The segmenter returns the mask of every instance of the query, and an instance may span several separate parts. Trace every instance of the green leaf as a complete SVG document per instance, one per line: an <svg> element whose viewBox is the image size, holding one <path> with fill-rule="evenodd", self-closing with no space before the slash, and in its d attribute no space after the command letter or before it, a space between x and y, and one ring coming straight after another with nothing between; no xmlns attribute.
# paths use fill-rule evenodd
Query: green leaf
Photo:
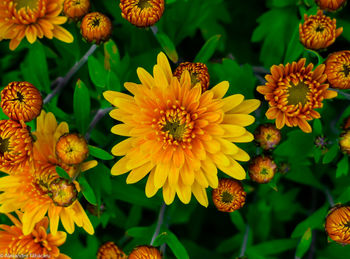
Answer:
<svg viewBox="0 0 350 259"><path fill-rule="evenodd" d="M299 28L297 25L294 30L290 41L287 47L286 54L285 53L284 63L290 63L297 60L300 57L304 50L304 46L301 43L299 37Z"/></svg>
<svg viewBox="0 0 350 259"><path fill-rule="evenodd" d="M71 179L67 172L62 168L60 166L56 166L56 171L59 176L65 179L69 179L69 180Z"/></svg>
<svg viewBox="0 0 350 259"><path fill-rule="evenodd" d="M128 235L135 238L140 238L145 237L147 236L152 237L154 230L154 225L146 227L134 227L127 230L126 233Z"/></svg>
<svg viewBox="0 0 350 259"><path fill-rule="evenodd" d="M104 61L105 67L106 69L111 71L111 70L116 72L119 70L120 66L120 54L117 46L113 40L110 40L104 44L104 49L105 57Z"/></svg>
<svg viewBox="0 0 350 259"><path fill-rule="evenodd" d="M196 56L194 60L194 62L196 62L207 63L214 53L218 45L221 35L215 35L208 39L199 52Z"/></svg>
<svg viewBox="0 0 350 259"><path fill-rule="evenodd" d="M87 181L84 177L80 177L78 181L81 187L82 191L83 194L86 199L90 204L97 205L97 200L93 190Z"/></svg>
<svg viewBox="0 0 350 259"><path fill-rule="evenodd" d="M269 241L255 245L252 247L254 251L255 252L260 255L271 255L278 254L285 251L289 250L295 247L297 243L297 240L289 239L277 239L279 240L275 240ZM249 249L250 248L247 248L247 253Z"/></svg>
<svg viewBox="0 0 350 259"><path fill-rule="evenodd" d="M85 85L81 80L77 80L76 87L75 86L73 107L75 120L76 120L76 124L77 128L81 134L85 134L86 133L89 122L90 116L90 97L88 88Z"/></svg>
<svg viewBox="0 0 350 259"><path fill-rule="evenodd" d="M350 200L350 187L347 187L345 191L338 197L339 198L335 200L335 203L339 203L343 204L349 202Z"/></svg>
<svg viewBox="0 0 350 259"><path fill-rule="evenodd" d="M323 131L322 130L322 124L320 120L321 119L315 119L313 123L313 133L316 137L317 136L321 135Z"/></svg>
<svg viewBox="0 0 350 259"><path fill-rule="evenodd" d="M176 257L176 258L181 259L189 259L189 256L185 248L174 234L168 230L167 231L160 233L155 240L153 245L155 246L159 246L163 244L164 243L166 243L172 251Z"/></svg>
<svg viewBox="0 0 350 259"><path fill-rule="evenodd" d="M327 164L333 161L337 155L339 150L339 145L336 143L337 144L333 144L329 150L324 156L322 162L323 164Z"/></svg>
<svg viewBox="0 0 350 259"><path fill-rule="evenodd" d="M90 77L92 81L96 86L104 88L106 85L107 72L102 64L93 56L89 56L88 61L88 68Z"/></svg>
<svg viewBox="0 0 350 259"><path fill-rule="evenodd" d="M112 71L108 71L107 78L107 89L110 90L116 91L120 92L121 91L121 87L120 80L116 74Z"/></svg>
<svg viewBox="0 0 350 259"><path fill-rule="evenodd" d="M100 148L93 146L89 145L89 152L91 156L104 160L110 160L114 158L114 156L113 156L106 151Z"/></svg>
<svg viewBox="0 0 350 259"><path fill-rule="evenodd" d="M246 227L245 224L245 223L242 216L238 210L235 211L231 213L230 212L230 217L233 224L242 232L244 232Z"/></svg>
<svg viewBox="0 0 350 259"><path fill-rule="evenodd" d="M174 44L166 34L162 32L156 32L155 35L156 38L160 44L166 54L173 63L177 63L178 61L178 56L175 45Z"/></svg>
<svg viewBox="0 0 350 259"><path fill-rule="evenodd" d="M347 176L346 175L348 174L349 168L348 156L346 155L344 155L342 159L338 162L337 167L336 174L336 178L338 178L342 176L343 175Z"/></svg>
<svg viewBox="0 0 350 259"><path fill-rule="evenodd" d="M295 257L301 259L308 250L311 244L312 238L312 233L311 228L308 228L303 235L300 240L299 244L298 244Z"/></svg>

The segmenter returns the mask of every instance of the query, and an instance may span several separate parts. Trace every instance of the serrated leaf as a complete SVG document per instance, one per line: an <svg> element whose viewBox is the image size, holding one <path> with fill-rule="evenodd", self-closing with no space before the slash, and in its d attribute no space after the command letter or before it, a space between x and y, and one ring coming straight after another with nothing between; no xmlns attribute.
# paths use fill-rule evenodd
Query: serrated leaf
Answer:
<svg viewBox="0 0 350 259"><path fill-rule="evenodd" d="M168 230L165 232L163 232L159 234L155 240L153 245L155 246L159 246L165 243L167 244L174 254L178 259L189 259L189 256L185 248L174 234Z"/></svg>
<svg viewBox="0 0 350 259"><path fill-rule="evenodd" d="M81 187L83 195L88 202L93 205L97 205L97 200L95 194L93 190L87 181L84 177L80 177L78 181Z"/></svg>
<svg viewBox="0 0 350 259"><path fill-rule="evenodd" d="M336 156L337 156L339 149L339 148L338 144L333 144L326 154L324 156L322 162L323 164L327 164L333 161Z"/></svg>
<svg viewBox="0 0 350 259"><path fill-rule="evenodd" d="M308 228L305 232L301 238L299 243L297 247L296 254L296 259L299 258L299 259L303 257L304 255L308 250L311 244L312 238L312 233L311 228Z"/></svg>
<svg viewBox="0 0 350 259"><path fill-rule="evenodd" d="M90 155L103 160L110 160L114 158L114 156L113 156L106 151L100 148L93 146L89 145L89 151Z"/></svg>
<svg viewBox="0 0 350 259"><path fill-rule="evenodd" d="M337 167L336 174L336 178L338 178L342 176L343 175L347 175L349 170L349 165L348 156L346 155L344 155L342 159L338 162Z"/></svg>
<svg viewBox="0 0 350 259"><path fill-rule="evenodd" d="M104 67L104 65L97 60L94 56L89 56L88 61L88 68L91 81L92 81L96 86L104 88L106 85L107 72Z"/></svg>
<svg viewBox="0 0 350 259"><path fill-rule="evenodd" d="M63 178L65 179L69 179L69 180L71 179L67 172L62 168L60 166L56 166L56 168L55 168L58 175Z"/></svg>
<svg viewBox="0 0 350 259"><path fill-rule="evenodd" d="M85 134L86 133L90 118L90 96L88 88L85 85L81 80L78 80L75 87L74 96L73 109L76 122L76 125L78 129L81 134Z"/></svg>
<svg viewBox="0 0 350 259"><path fill-rule="evenodd" d="M214 54L219 42L221 35L215 35L208 39L199 52L196 56L194 60L194 62L196 62L207 63L212 56Z"/></svg>
<svg viewBox="0 0 350 259"><path fill-rule="evenodd" d="M156 38L166 54L173 63L177 63L178 61L178 56L175 45L174 44L168 36L164 33L160 32L156 32L155 35Z"/></svg>

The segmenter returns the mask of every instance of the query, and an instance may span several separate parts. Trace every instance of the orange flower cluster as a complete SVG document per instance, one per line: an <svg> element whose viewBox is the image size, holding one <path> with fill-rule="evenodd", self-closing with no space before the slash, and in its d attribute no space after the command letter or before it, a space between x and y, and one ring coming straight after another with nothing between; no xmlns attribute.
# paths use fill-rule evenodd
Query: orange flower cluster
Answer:
<svg viewBox="0 0 350 259"><path fill-rule="evenodd" d="M64 12L66 16L74 20L80 20L83 16L87 14L90 8L90 0L65 0L64 3Z"/></svg>
<svg viewBox="0 0 350 259"><path fill-rule="evenodd" d="M328 81L333 88L344 89L350 89L350 51L338 51L340 52L336 52L329 55L325 62L326 67L325 72L327 76Z"/></svg>
<svg viewBox="0 0 350 259"><path fill-rule="evenodd" d="M328 214L328 215L326 219L325 228L326 232L331 239L339 243L344 244L350 244L350 230L349 226L350 218L350 206L345 206L340 205L333 207Z"/></svg>
<svg viewBox="0 0 350 259"><path fill-rule="evenodd" d="M99 44L106 41L110 38L112 30L112 24L109 18L105 15L101 13L97 12L94 12L86 14L82 20L80 28L81 28L81 33L85 40L89 42L92 42L96 44Z"/></svg>
<svg viewBox="0 0 350 259"><path fill-rule="evenodd" d="M322 10L331 11L336 11L343 7L346 3L348 1L344 0L316 0L316 2L318 5Z"/></svg>
<svg viewBox="0 0 350 259"><path fill-rule="evenodd" d="M138 246L133 249L131 253L130 253L128 257L119 247L114 244L114 242L108 242L102 245L101 245L98 251L97 255L97 259L124 259L128 258L129 259L161 259L162 257L161 252L155 247L147 245Z"/></svg>
<svg viewBox="0 0 350 259"><path fill-rule="evenodd" d="M249 168L249 175L252 180L258 183L266 183L270 182L273 178L277 170L277 166L271 157L267 156L257 156L250 161Z"/></svg>

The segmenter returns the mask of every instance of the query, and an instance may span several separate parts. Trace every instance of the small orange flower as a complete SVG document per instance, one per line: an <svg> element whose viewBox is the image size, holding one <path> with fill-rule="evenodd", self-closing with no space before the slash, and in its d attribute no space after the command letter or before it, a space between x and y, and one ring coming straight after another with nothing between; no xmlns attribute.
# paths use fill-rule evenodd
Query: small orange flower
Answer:
<svg viewBox="0 0 350 259"><path fill-rule="evenodd" d="M78 20L88 13L88 12L90 8L90 0L65 0L64 5L64 12L66 16L72 19Z"/></svg>
<svg viewBox="0 0 350 259"><path fill-rule="evenodd" d="M281 134L279 130L273 124L269 123L261 125L255 130L254 137L255 141L265 150L271 150L273 149L280 143L281 139Z"/></svg>
<svg viewBox="0 0 350 259"><path fill-rule="evenodd" d="M350 244L350 207L348 206L337 205L331 209L326 219L325 228L326 231L329 237L333 240L339 243L344 244Z"/></svg>
<svg viewBox="0 0 350 259"><path fill-rule="evenodd" d="M78 192L76 186L72 183L70 182L66 179L61 178L57 178L49 184L48 191L49 189L49 195L55 204L56 205L62 207L67 207L71 205L77 198Z"/></svg>
<svg viewBox="0 0 350 259"><path fill-rule="evenodd" d="M108 242L100 246L100 247L97 254L97 259L126 259L127 257L125 253L114 244L114 242Z"/></svg>
<svg viewBox="0 0 350 259"><path fill-rule="evenodd" d="M174 77L175 76L180 80L184 70L187 70L190 74L192 87L194 87L197 83L201 83L202 92L206 91L208 89L209 85L209 75L207 67L204 63L198 63L184 62L179 65L176 69L174 73Z"/></svg>
<svg viewBox="0 0 350 259"><path fill-rule="evenodd" d="M339 144L341 150L348 155L350 155L350 129L347 129L346 131L342 133L340 137Z"/></svg>
<svg viewBox="0 0 350 259"><path fill-rule="evenodd" d="M139 27L148 27L154 25L162 17L164 10L164 0L121 0L119 5L121 9L122 13L121 14L123 18L127 20L132 24Z"/></svg>
<svg viewBox="0 0 350 259"><path fill-rule="evenodd" d="M15 258L27 258L27 257L36 255L36 257L49 258L70 259L70 257L60 253L58 247L65 243L67 234L65 232L59 231L54 235L50 233L47 233L49 222L46 217L35 224L33 231L28 234L24 235L22 230L23 226L22 224L23 216L22 212L16 211L19 220L10 214L7 215L14 225L10 226L4 224L0 225L0 254L6 258L7 256ZM23 254L23 257L19 256Z"/></svg>
<svg viewBox="0 0 350 259"><path fill-rule="evenodd" d="M10 82L1 92L1 107L3 111L10 119L18 121L23 121L27 122L32 120L37 117L40 113L42 108L42 98L40 93L35 86L28 82Z"/></svg>
<svg viewBox="0 0 350 259"><path fill-rule="evenodd" d="M32 151L32 139L27 128L22 126L21 124L15 121L11 120L0 120L0 166L1 170L8 172L17 167L23 164L32 159L30 158Z"/></svg>
<svg viewBox="0 0 350 259"><path fill-rule="evenodd" d="M257 156L250 161L249 168L249 174L251 179L256 182L261 183L267 183L272 180L276 172L277 168L277 167L274 161L268 156Z"/></svg>
<svg viewBox="0 0 350 259"><path fill-rule="evenodd" d="M162 256L159 250L156 248L152 246L148 246L144 245L145 246L139 246L133 249L133 250L128 257L128 259L161 259L162 257Z"/></svg>
<svg viewBox="0 0 350 259"><path fill-rule="evenodd" d="M246 193L243 188L242 184L238 181L233 179L225 178L219 180L218 188L213 189L212 194L212 198L215 205L219 211L226 212L232 212L239 209L243 207L245 203Z"/></svg>
<svg viewBox="0 0 350 259"><path fill-rule="evenodd" d="M327 78L330 84L333 88L344 89L350 89L350 51L340 51L330 54L329 56L325 62L326 67L325 72L326 75L327 73Z"/></svg>
<svg viewBox="0 0 350 259"><path fill-rule="evenodd" d="M316 2L318 5L322 10L331 11L335 11L339 9L345 5L346 4L346 0L316 0Z"/></svg>
<svg viewBox="0 0 350 259"><path fill-rule="evenodd" d="M329 17L324 15L320 9L316 15L311 15L308 17L305 13L304 18L304 24L299 24L299 36L301 42L306 48L316 50L327 48L329 46L334 43L335 39L342 33L343 29L342 27L336 29L336 19L332 19Z"/></svg>
<svg viewBox="0 0 350 259"><path fill-rule="evenodd" d="M99 44L106 41L110 38L112 31L112 24L110 19L105 15L101 13L97 12L93 12L84 16L81 23L81 33L85 40L89 42L93 42L97 44Z"/></svg>
<svg viewBox="0 0 350 259"><path fill-rule="evenodd" d="M60 15L63 8L63 0L0 0L0 41L4 39L10 39L10 49L12 50L16 49L25 36L30 44L34 43L39 38L43 38L44 36L50 39L54 37L64 42L69 43L73 42L73 36L65 29L61 25L67 21L67 18Z"/></svg>
<svg viewBox="0 0 350 259"><path fill-rule="evenodd" d="M297 62L289 63L285 66L281 64L279 66L273 65L271 68L271 74L266 75L265 78L267 81L265 85L257 87L257 91L265 96L265 100L269 102L270 107L266 113L267 119L276 119L276 127L279 129L283 128L285 124L289 127L299 126L304 132L308 133L313 130L307 121L316 118L320 118L320 114L315 109L323 107L322 100L337 97L337 92L328 89L329 85L324 83L327 77L324 73L325 65L321 64L313 71L313 64L310 63L306 68L305 65L306 59L302 58Z"/></svg>
<svg viewBox="0 0 350 259"><path fill-rule="evenodd" d="M78 164L82 163L87 157L89 153L89 151L87 143L85 139L80 135L72 133L67 133L61 136L56 144L56 149L55 147L57 157L64 163L69 165Z"/></svg>

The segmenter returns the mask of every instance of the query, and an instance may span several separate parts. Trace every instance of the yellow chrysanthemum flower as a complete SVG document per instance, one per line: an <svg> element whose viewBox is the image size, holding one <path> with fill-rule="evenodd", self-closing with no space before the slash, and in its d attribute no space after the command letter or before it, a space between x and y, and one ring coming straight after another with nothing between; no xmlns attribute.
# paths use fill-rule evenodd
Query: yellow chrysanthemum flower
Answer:
<svg viewBox="0 0 350 259"><path fill-rule="evenodd" d="M16 49L25 36L29 43L34 43L39 38L45 37L51 39L54 37L64 42L69 43L73 42L73 36L65 29L61 25L67 21L67 17L59 16L62 12L64 0L33 0L29 1L25 0L0 0L0 41L4 39L10 39L10 49L12 50Z"/></svg>
<svg viewBox="0 0 350 259"><path fill-rule="evenodd" d="M26 235L24 235L22 230L23 226L22 222L23 214L17 211L18 219L10 214L7 215L14 225L10 226L6 225L0 225L0 254L5 257L15 257L16 255L41 256L45 258L70 259L71 258L61 253L58 247L62 245L66 240L66 233L59 231L54 235L51 233L47 233L47 230L49 222L46 217L39 221L35 226L32 232Z"/></svg>
<svg viewBox="0 0 350 259"><path fill-rule="evenodd" d="M217 168L232 177L238 179L246 178L246 172L237 161L249 161L249 155L231 142L249 142L253 140L253 135L244 128L254 122L255 118L249 114L258 108L260 101L256 100L245 100L243 95L238 94L223 98L229 87L227 80L202 93L200 83L191 88L191 78L188 71L184 72L180 80L173 76L169 63L164 53L159 53L153 77L141 67L137 71L141 84L125 83L125 87L133 96L118 92L108 91L104 92L104 97L117 108L110 112L112 118L122 122L111 129L112 133L129 137L115 146L111 152L116 156L123 156L111 169L112 175L120 175L131 171L126 179L128 184L137 182L149 174L146 187L146 197L153 197L159 189L163 187L163 196L166 204L172 203L176 194L183 203L189 203L192 193L203 206L208 206L208 198L205 190L209 185L215 189L218 185Z"/></svg>

